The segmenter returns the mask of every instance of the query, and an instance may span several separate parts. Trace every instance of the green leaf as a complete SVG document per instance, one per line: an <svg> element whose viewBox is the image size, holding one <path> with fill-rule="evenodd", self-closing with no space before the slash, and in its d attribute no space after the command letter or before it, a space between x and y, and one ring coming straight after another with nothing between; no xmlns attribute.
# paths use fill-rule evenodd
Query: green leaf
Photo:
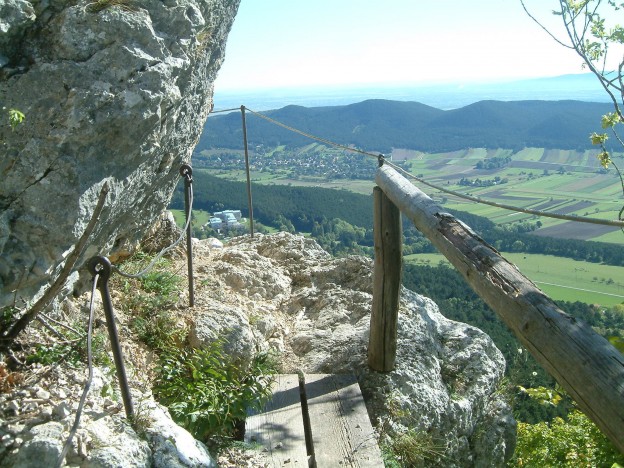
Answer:
<svg viewBox="0 0 624 468"><path fill-rule="evenodd" d="M608 168L612 161L611 160L610 155L607 151L603 151L597 155L597 157L602 167L606 169Z"/></svg>
<svg viewBox="0 0 624 468"><path fill-rule="evenodd" d="M594 132L590 135L590 139L593 145L601 145L605 143L608 139L608 135L606 133L600 134L598 134Z"/></svg>
<svg viewBox="0 0 624 468"><path fill-rule="evenodd" d="M624 27L620 26L621 25L616 25L611 31L609 37L608 35L608 40L621 44L624 43Z"/></svg>
<svg viewBox="0 0 624 468"><path fill-rule="evenodd" d="M615 112L611 112L613 113L608 113L602 116L601 121L601 125L603 129L612 128L618 123L620 122L620 115ZM593 143L593 139L592 141L593 145L597 143Z"/></svg>
<svg viewBox="0 0 624 468"><path fill-rule="evenodd" d="M618 336L610 336L609 338L608 336L608 340L620 353L624 354L624 339Z"/></svg>
<svg viewBox="0 0 624 468"><path fill-rule="evenodd" d="M9 112L9 122L12 128L13 129L14 129L25 120L25 116L23 113L18 110L14 109L10 109Z"/></svg>

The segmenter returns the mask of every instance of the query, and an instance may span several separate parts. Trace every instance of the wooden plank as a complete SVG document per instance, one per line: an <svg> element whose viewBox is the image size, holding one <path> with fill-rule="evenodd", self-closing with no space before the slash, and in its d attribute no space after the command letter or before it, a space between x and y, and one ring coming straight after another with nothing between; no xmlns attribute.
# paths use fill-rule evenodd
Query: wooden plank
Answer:
<svg viewBox="0 0 624 468"><path fill-rule="evenodd" d="M307 468L308 464L304 428L301 410L301 405L298 375L293 374L276 375L276 380L273 385L273 397L267 404L262 412L247 417L245 427L245 442L260 444L270 460L270 467L281 467L285 466Z"/></svg>
<svg viewBox="0 0 624 468"><path fill-rule="evenodd" d="M384 467L379 448L357 380L354 375L334 374L305 374L305 389L307 398L316 465L318 468L335 467Z"/></svg>
<svg viewBox="0 0 624 468"><path fill-rule="evenodd" d="M520 341L535 358L577 402L580 408L607 435L620 451L624 451L624 356L587 324L566 314L515 267L465 225L453 217L391 167L384 165L377 170L376 182L399 208L432 243L451 262L470 285L513 331Z"/></svg>
<svg viewBox="0 0 624 468"><path fill-rule="evenodd" d="M397 336L397 326L402 264L402 231L400 211L379 187L374 187L374 249L375 253L374 264L373 296L368 351L368 363L371 369L382 372L388 372L394 369L396 358Z"/></svg>

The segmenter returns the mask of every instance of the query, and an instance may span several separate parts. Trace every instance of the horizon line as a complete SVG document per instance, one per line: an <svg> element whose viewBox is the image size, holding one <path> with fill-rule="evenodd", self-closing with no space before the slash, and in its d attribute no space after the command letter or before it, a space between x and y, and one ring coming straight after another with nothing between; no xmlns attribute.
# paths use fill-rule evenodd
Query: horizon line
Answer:
<svg viewBox="0 0 624 468"><path fill-rule="evenodd" d="M450 80L439 81L433 80L417 81L381 82L338 83L312 84L288 85L278 85L266 86L260 85L256 87L244 87L220 88L216 85L213 92L222 94L235 93L244 93L264 91L266 92L277 91L282 92L289 91L312 90L366 89L419 88L458 86L491 85L496 84L509 84L519 82L556 79L567 77L574 77L593 76L593 72L585 72L581 73L568 73L556 75L547 75L527 77L482 79Z"/></svg>

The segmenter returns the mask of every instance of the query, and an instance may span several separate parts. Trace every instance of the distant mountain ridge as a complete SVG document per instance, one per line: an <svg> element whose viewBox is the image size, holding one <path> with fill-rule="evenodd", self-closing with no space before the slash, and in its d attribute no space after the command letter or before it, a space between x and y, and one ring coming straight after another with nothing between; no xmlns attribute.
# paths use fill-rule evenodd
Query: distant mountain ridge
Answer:
<svg viewBox="0 0 624 468"><path fill-rule="evenodd" d="M306 107L291 105L275 110L263 112L267 116L308 133L346 145L353 145L373 152L388 152L393 148L403 148L431 152L451 151L473 147L519 149L530 147L585 150L592 147L588 137L591 132L600 130L600 117L613 109L610 104L568 100L560 101L481 101L454 110L442 110L421 103L375 99L348 105L324 107ZM195 152L213 148L241 149L243 145L240 113L211 116L206 123ZM247 118L249 145L273 146L284 145L298 147L310 143L309 139L248 113Z"/></svg>
<svg viewBox="0 0 624 468"><path fill-rule="evenodd" d="M555 101L569 99L590 102L612 102L592 72L578 74L490 81L432 81L424 83L364 84L359 85L291 87L284 87L265 89L247 89L229 90L215 89L214 100L216 109L236 108L243 104L257 111L264 111L281 108L287 105L292 104L310 107L346 105L361 102L368 99L378 99L419 102L444 110L455 109L483 100L512 101L537 100Z"/></svg>

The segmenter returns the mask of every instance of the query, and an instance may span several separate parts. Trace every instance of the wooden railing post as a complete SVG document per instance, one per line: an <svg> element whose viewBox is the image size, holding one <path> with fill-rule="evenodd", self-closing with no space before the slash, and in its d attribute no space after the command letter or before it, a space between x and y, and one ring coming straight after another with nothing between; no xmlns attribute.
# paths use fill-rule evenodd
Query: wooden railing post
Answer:
<svg viewBox="0 0 624 468"><path fill-rule="evenodd" d="M377 170L376 181L384 192L432 243L455 267L473 289L511 329L523 345L575 400L582 411L588 415L620 451L624 452L624 356L587 324L566 314L515 267L465 225L439 207L430 198L387 164Z"/></svg>
<svg viewBox="0 0 624 468"><path fill-rule="evenodd" d="M375 252L373 290L373 297L368 354L368 361L370 368L377 371L386 372L393 370L395 365L397 340L397 326L399 299L399 290L401 282L402 234L400 211L379 187L374 187L374 248Z"/></svg>
<svg viewBox="0 0 624 468"><path fill-rule="evenodd" d="M248 205L249 217L250 233L250 237L254 238L254 224L253 207L250 170L249 158L248 145L245 106L241 104L242 128L243 133L244 153L245 159L246 179L247 185Z"/></svg>

